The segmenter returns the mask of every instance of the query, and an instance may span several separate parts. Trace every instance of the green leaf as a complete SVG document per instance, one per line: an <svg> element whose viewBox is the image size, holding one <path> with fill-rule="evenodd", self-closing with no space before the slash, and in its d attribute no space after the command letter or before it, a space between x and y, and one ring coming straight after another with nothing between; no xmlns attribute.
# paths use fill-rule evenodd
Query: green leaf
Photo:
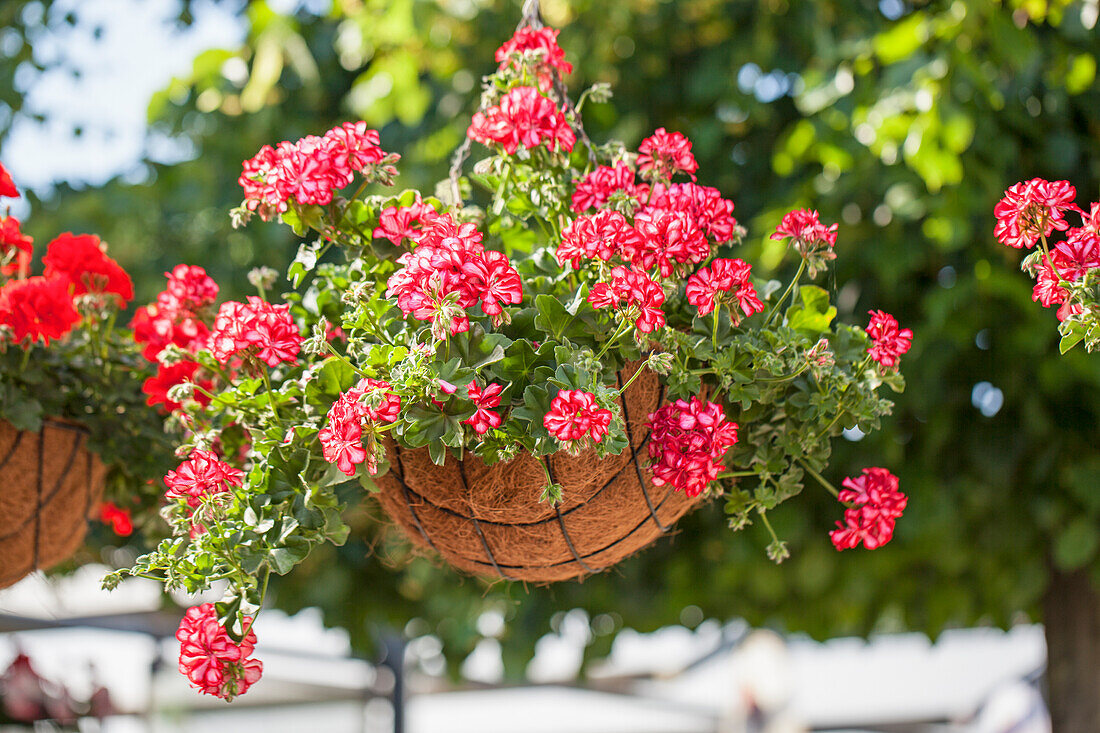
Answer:
<svg viewBox="0 0 1100 733"><path fill-rule="evenodd" d="M1072 349L1082 341L1084 337L1084 331L1081 329L1073 329L1062 337L1059 343L1059 350L1061 354L1065 354Z"/></svg>
<svg viewBox="0 0 1100 733"><path fill-rule="evenodd" d="M272 570L280 575L285 575L296 565L304 559L308 553L308 544L303 547L299 546L289 546L274 548L270 554L270 559Z"/></svg>
<svg viewBox="0 0 1100 733"><path fill-rule="evenodd" d="M3 405L0 409L0 415L19 430L37 432L41 429L43 413L41 402L13 387L6 390L5 399Z"/></svg>
<svg viewBox="0 0 1100 733"><path fill-rule="evenodd" d="M815 336L829 332L831 324L837 313L837 309L829 303L829 295L827 291L819 287L810 285L803 285L799 290L802 304L792 306L787 312L788 326L796 330L809 333Z"/></svg>
<svg viewBox="0 0 1100 733"><path fill-rule="evenodd" d="M511 340L499 333L487 334L479 324L473 324L469 331L458 334L451 339L450 345L452 352L460 358L464 366L474 369L497 362L504 358L506 349L513 344Z"/></svg>
<svg viewBox="0 0 1100 733"><path fill-rule="evenodd" d="M543 294L536 296L535 300L537 313L534 327L560 341L575 318L558 299L550 295Z"/></svg>

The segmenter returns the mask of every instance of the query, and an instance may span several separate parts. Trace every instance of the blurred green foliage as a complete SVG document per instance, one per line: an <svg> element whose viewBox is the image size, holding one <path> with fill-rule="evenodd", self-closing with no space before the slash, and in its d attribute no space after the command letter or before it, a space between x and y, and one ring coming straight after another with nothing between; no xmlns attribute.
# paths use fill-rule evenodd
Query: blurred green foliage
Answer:
<svg viewBox="0 0 1100 733"><path fill-rule="evenodd" d="M595 620L591 654L606 652L615 629L676 623L689 605L717 618L739 617L820 636L905 628L937 632L947 626L1035 618L1051 569L1090 568L1100 581L1100 445L1100 359L1080 353L1058 356L1055 315L1030 301L1029 281L1017 269L1019 254L992 241L992 207L1008 185L1033 176L1071 179L1085 203L1100 192L1097 61L1096 2L839 0L762 0L758 2L545 0L542 11L577 68L568 83L575 91L596 80L613 83L616 99L585 111L595 140L616 136L633 145L658 125L680 130L693 139L702 182L720 187L751 232L744 253L761 271L787 274L793 262L765 238L788 208L810 206L841 225L836 268L821 284L836 293L841 319L862 324L871 305L893 313L917 334L903 368L910 386L882 434L838 447L831 480L874 464L892 468L911 499L893 542L881 550L836 553L825 534L841 511L827 495L785 505L772 516L793 557L777 568L760 551L768 539L730 534L717 507L704 508L680 523L677 534L601 577L549 588L485 585L419 558L386 531L374 505L352 510L360 536L341 548L324 548L276 590L281 606L319 605L366 647L371 629L384 625L440 635L453 662L478 642L477 617L488 608L506 613L505 654L510 672L518 672L558 611L583 606ZM77 191L63 187L47 201L35 201L34 226L99 232L137 277L139 294L149 297L160 287L159 273L180 260L207 265L229 295L246 290L244 272L254 264L285 265L294 246L275 225L232 232L226 213L239 200L238 164L264 144L321 132L339 120L362 117L381 129L384 148L403 154L401 185L433 189L476 104L478 81L519 18L519 3L500 0L334 0L328 13L279 15L263 2L247 3L248 37L242 48L208 51L149 105L152 130L191 141L196 158L173 166L150 165L150 180ZM0 60L0 91L11 78L25 52ZM19 29L19 13L14 0L0 9L0 21ZM19 94L2 92L3 102L14 109Z"/></svg>

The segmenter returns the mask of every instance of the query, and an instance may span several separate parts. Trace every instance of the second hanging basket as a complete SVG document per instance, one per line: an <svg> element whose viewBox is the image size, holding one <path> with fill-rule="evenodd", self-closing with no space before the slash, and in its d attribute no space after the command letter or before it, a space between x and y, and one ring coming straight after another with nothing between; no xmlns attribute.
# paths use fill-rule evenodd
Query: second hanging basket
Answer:
<svg viewBox="0 0 1100 733"><path fill-rule="evenodd" d="M449 455L444 466L433 464L426 448L410 450L389 443L390 472L378 479L380 504L416 544L434 550L455 567L479 575L534 582L555 582L600 572L654 542L700 501L666 486L654 487L647 469L647 416L663 403L664 392L656 374L646 371L628 388L620 402L631 446L619 454L600 459L591 449L574 458L563 451L540 459L525 452L513 460L487 466L474 456L460 461ZM546 472L539 461L543 461L554 481L563 487L563 501L555 507L539 499L546 485Z"/></svg>
<svg viewBox="0 0 1100 733"><path fill-rule="evenodd" d="M102 494L106 470L97 457L87 449L87 429L48 417L39 432L20 431L5 421L0 421L0 571L0 588L11 585L37 569L47 569L69 558L79 547L85 535L87 518L96 507Z"/></svg>

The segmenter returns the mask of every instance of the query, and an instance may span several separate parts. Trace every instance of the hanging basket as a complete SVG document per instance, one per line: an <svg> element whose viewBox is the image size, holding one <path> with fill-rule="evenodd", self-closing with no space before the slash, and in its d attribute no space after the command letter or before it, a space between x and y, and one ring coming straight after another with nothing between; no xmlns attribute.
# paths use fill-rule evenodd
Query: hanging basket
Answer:
<svg viewBox="0 0 1100 733"><path fill-rule="evenodd" d="M631 446L619 455L599 459L591 449L574 458L563 451L540 459L525 453L511 461L487 466L474 456L460 461L449 455L444 466L433 464L426 449L406 450L391 442L387 447L391 470L378 480L380 504L416 544L434 550L455 567L479 575L534 582L562 581L602 571L652 543L700 501L666 486L655 487L646 468L648 432L645 426L647 416L663 402L663 388L655 374L646 370L627 390L621 404ZM539 500L547 483L542 460L554 481L563 487L563 502L555 507Z"/></svg>
<svg viewBox="0 0 1100 733"><path fill-rule="evenodd" d="M0 588L9 586L37 569L47 569L69 558L82 543L86 530L86 519L98 503L103 490L106 468L86 447L88 431L84 428L47 417L40 432L19 431L6 421L0 422Z"/></svg>

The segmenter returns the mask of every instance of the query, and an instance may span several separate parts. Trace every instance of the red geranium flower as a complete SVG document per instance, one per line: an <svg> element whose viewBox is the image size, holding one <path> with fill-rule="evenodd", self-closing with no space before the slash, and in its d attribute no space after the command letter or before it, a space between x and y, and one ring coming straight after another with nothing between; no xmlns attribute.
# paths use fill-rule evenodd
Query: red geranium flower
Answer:
<svg viewBox="0 0 1100 733"><path fill-rule="evenodd" d="M515 87L506 94L497 105L476 113L467 132L468 137L487 146L500 145L510 156L521 145L529 150L545 142L549 149L558 148L567 152L572 151L575 143L575 135L562 113L553 102L533 87Z"/></svg>
<svg viewBox="0 0 1100 733"><path fill-rule="evenodd" d="M885 367L894 367L898 364L900 357L910 349L913 333L910 329L899 329L897 319L883 311L869 311L871 318L866 331L872 340L872 345L867 349L873 360L878 362Z"/></svg>
<svg viewBox="0 0 1100 733"><path fill-rule="evenodd" d="M1036 178L1029 181L1018 183L1009 188L995 207L994 214L997 220L993 233L999 242L1014 248L1032 248L1041 237L1048 236L1055 230L1064 231L1069 227L1062 213L1067 210L1080 211L1073 202L1077 190L1067 181L1052 182Z"/></svg>
<svg viewBox="0 0 1100 733"><path fill-rule="evenodd" d="M559 263L564 266L566 262L570 262L575 270L580 268L582 259L598 259L607 261L617 254L627 251L636 251L642 248L642 236L630 224L622 214L609 210L601 210L590 216L580 216L569 225L562 233L562 242L557 246L556 257Z"/></svg>
<svg viewBox="0 0 1100 733"><path fill-rule="evenodd" d="M111 502L104 502L100 507L99 518L102 523L110 525L115 534L122 536L130 536L134 529L130 511L128 509L122 508Z"/></svg>
<svg viewBox="0 0 1100 733"><path fill-rule="evenodd" d="M1065 241L1056 244L1051 253L1054 265L1063 279L1070 282L1075 281L1085 274L1089 270L1100 267L1100 236L1086 227L1068 230Z"/></svg>
<svg viewBox="0 0 1100 733"><path fill-rule="evenodd" d="M907 497L898 490L898 478L886 469L873 467L864 469L861 476L846 478L843 483L845 489L839 492L839 501L852 504L844 513L844 523L837 522L837 529L830 532L830 538L838 550L854 548L862 542L866 549L874 549L888 543L892 537L896 519L901 516L907 504Z"/></svg>
<svg viewBox="0 0 1100 733"><path fill-rule="evenodd" d="M395 297L402 311L420 320L432 320L432 334L438 340L468 330L469 322L466 310L480 303L483 311L497 326L508 320L502 306L522 302L522 279L503 253L485 250L481 243L482 236L473 223L456 224L448 214L437 217L416 236L416 247L397 259L403 267L390 277L387 284L387 297Z"/></svg>
<svg viewBox="0 0 1100 733"><path fill-rule="evenodd" d="M599 444L608 432L612 414L610 410L600 408L594 394L581 390L560 390L551 402L550 409L544 416L544 425L551 434L564 443L576 443L590 439Z"/></svg>
<svg viewBox="0 0 1100 733"><path fill-rule="evenodd" d="M623 191L628 197L639 198L649 187L644 185L640 186L635 185L635 172L624 163L618 163L614 167L599 166L582 179L574 181L575 189L571 198L571 210L578 213L594 208L599 209L605 205L616 191Z"/></svg>
<svg viewBox="0 0 1100 733"><path fill-rule="evenodd" d="M325 426L318 435L325 461L336 464L340 471L349 476L355 475L355 466L367 460L367 471L372 475L378 472L374 454L366 451L363 446L363 426L366 421L377 423L391 423L397 419L402 404L400 396L392 392L392 386L387 382L364 377L357 385L346 392L330 407Z"/></svg>
<svg viewBox="0 0 1100 733"><path fill-rule="evenodd" d="M373 237L389 239L394 245L400 246L405 239L414 239L424 226L429 225L439 215L431 205L418 201L406 207L388 207L380 213L379 226L373 230Z"/></svg>
<svg viewBox="0 0 1100 733"><path fill-rule="evenodd" d="M157 303L162 309L178 312L184 311L193 313L215 302L220 288L201 266L179 264L169 272L164 273L167 283L164 291L157 296Z"/></svg>
<svg viewBox="0 0 1100 733"><path fill-rule="evenodd" d="M105 247L96 235L74 235L66 232L50 242L43 260L45 277L63 277L73 284L75 295L90 293L115 295L120 306L134 298L133 285L129 276L116 261L105 254Z"/></svg>
<svg viewBox="0 0 1100 733"><path fill-rule="evenodd" d="M686 212L650 209L637 215L634 221L634 227L640 236L636 239L623 242L624 256L639 269L650 271L656 267L661 277L668 277L683 264L704 262L710 255L710 245L695 219Z"/></svg>
<svg viewBox="0 0 1100 733"><path fill-rule="evenodd" d="M720 244L730 241L733 237L738 224L732 213L734 209L733 202L723 198L718 189L689 182L666 185L662 183L655 184L645 210L661 209L679 211L687 214L693 218L697 226L716 242Z"/></svg>
<svg viewBox="0 0 1100 733"><path fill-rule="evenodd" d="M234 356L254 356L272 368L282 362L295 362L303 339L289 312L289 304L273 305L256 296L248 296L246 303L231 301L223 303L214 321L214 327L210 337L210 349L219 362L226 363Z"/></svg>
<svg viewBox="0 0 1100 733"><path fill-rule="evenodd" d="M689 302L697 307L700 317L709 314L722 300L720 293L729 293L733 295L734 300L730 305L730 314L735 323L740 320L738 309L746 316L765 310L763 304L758 297L754 287L750 280L752 266L740 259L727 259L719 258L689 277L686 290L686 295Z"/></svg>
<svg viewBox="0 0 1100 733"><path fill-rule="evenodd" d="M595 309L626 307L626 317L634 319L636 328L643 333L651 333L666 323L662 307L666 298L663 289L645 272L621 266L612 269L610 282L599 282L592 287L587 300Z"/></svg>
<svg viewBox="0 0 1100 733"><path fill-rule="evenodd" d="M157 375L146 379L142 387L142 392L147 395L147 404L152 407L162 403L166 411L174 411L180 409L182 405L168 398L168 391L178 385L189 382L193 382L208 393L214 388L211 380L195 380L195 376L200 367L198 363L191 361L181 361L170 366L158 365ZM196 390L193 395L194 400L205 407L211 399L202 391Z"/></svg>
<svg viewBox="0 0 1100 733"><path fill-rule="evenodd" d="M14 343L22 343L25 339L32 343L41 339L46 346L53 339L61 339L81 320L73 304L69 283L66 279L36 276L21 280L11 280L0 288L0 324L12 328Z"/></svg>
<svg viewBox="0 0 1100 733"><path fill-rule="evenodd" d="M244 473L220 459L210 450L195 450L175 471L171 471L163 478L167 489L165 496L170 500L186 499L187 505L193 509L200 506L204 497L229 491L231 487L242 487Z"/></svg>
<svg viewBox="0 0 1100 733"><path fill-rule="evenodd" d="M692 152L692 143L680 132L668 132L663 127L657 129L652 136L647 138L639 145L638 166L643 175L650 174L651 178L670 179L677 171L689 174L694 181L698 164Z"/></svg>
<svg viewBox="0 0 1100 733"><path fill-rule="evenodd" d="M500 405L502 386L498 384L489 384L484 388L480 388L475 381L467 386L468 398L473 402L476 409L474 415L463 422L472 426L478 435L484 435L489 429L499 427L502 422L502 416L492 410Z"/></svg>
<svg viewBox="0 0 1100 733"><path fill-rule="evenodd" d="M1049 263L1043 262L1039 267L1032 297L1033 301L1039 302L1045 307L1062 304L1066 299L1068 292L1060 286L1060 280L1057 272Z"/></svg>
<svg viewBox="0 0 1100 733"><path fill-rule="evenodd" d="M515 35L496 50L495 59L502 70L512 62L509 57L513 54L522 54L529 51L540 50L544 52L543 63L558 70L562 75L569 75L573 68L571 64L565 60L564 52L558 44L557 39L559 34L559 30L546 27L536 29L529 26L525 26L516 30Z"/></svg>
<svg viewBox="0 0 1100 733"><path fill-rule="evenodd" d="M332 201L333 192L350 184L355 173L395 157L380 150L378 132L368 128L365 122L347 122L328 131L323 137L309 135L294 143L284 141L274 148L264 145L254 157L244 162L238 181L245 193L245 208L258 213L265 220L286 211L291 198L299 204L326 205Z"/></svg>
<svg viewBox="0 0 1100 733"><path fill-rule="evenodd" d="M219 622L214 604L206 603L188 609L175 636L180 643L179 671L187 677L191 685L202 692L229 700L246 692L262 675L263 662L250 658L254 651L256 636L252 629L252 617L245 617L242 622L247 631L240 643L234 641Z"/></svg>
<svg viewBox="0 0 1100 733"><path fill-rule="evenodd" d="M10 197L14 198L19 196L18 191L7 169L0 163L0 197Z"/></svg>
<svg viewBox="0 0 1100 733"><path fill-rule="evenodd" d="M688 497L699 496L711 481L715 480L723 466L723 458L729 447L738 442L738 424L728 421L721 405L695 397L689 402L681 400L663 406L648 416L647 425L651 431L647 449L650 459L654 486L671 484L676 491L683 490Z"/></svg>
<svg viewBox="0 0 1100 733"><path fill-rule="evenodd" d="M9 216L0 219L0 262L4 262L0 267L0 274L10 276L18 273L27 274L31 259L33 241L31 237L22 233L19 220L14 217Z"/></svg>
<svg viewBox="0 0 1100 733"><path fill-rule="evenodd" d="M801 209L788 212L783 218L780 224L770 238L774 240L781 240L790 237L800 246L800 250L812 248L820 243L824 243L831 247L836 244L838 224L827 226L820 222L818 212L814 210Z"/></svg>

